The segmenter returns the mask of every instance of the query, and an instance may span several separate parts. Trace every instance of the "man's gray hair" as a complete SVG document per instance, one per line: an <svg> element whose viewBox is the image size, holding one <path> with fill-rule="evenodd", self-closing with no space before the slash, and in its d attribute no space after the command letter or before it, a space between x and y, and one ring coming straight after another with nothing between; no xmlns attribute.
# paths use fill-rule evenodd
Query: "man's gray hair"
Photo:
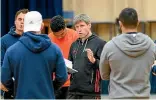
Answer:
<svg viewBox="0 0 156 100"><path fill-rule="evenodd" d="M74 18L73 23L74 25L78 22L82 21L86 23L87 24L91 23L90 17L88 15L84 14L78 14L80 15L76 15Z"/></svg>

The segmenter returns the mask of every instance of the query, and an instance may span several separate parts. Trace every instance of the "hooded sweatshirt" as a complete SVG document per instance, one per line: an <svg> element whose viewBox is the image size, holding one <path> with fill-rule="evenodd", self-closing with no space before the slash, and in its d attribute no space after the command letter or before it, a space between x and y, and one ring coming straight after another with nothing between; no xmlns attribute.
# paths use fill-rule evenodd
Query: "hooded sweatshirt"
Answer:
<svg viewBox="0 0 156 100"><path fill-rule="evenodd" d="M16 30L14 26L12 27L11 27L9 32L1 38L1 66L3 63L3 61L6 50L12 45L17 42L21 35L18 34L14 31Z"/></svg>
<svg viewBox="0 0 156 100"><path fill-rule="evenodd" d="M71 60L73 64L73 68L77 70L79 72L72 74L71 79L71 85L69 89L69 90L71 93L84 94L95 94L100 93L99 87L100 83L99 79L101 78L98 75L99 62L101 53L104 45L105 45L106 42L102 40L97 36L94 34L91 35L91 36L82 43L81 40L82 39L79 39L72 44L70 49L69 56L69 60ZM96 60L94 64L90 62L87 56L87 52L84 50L88 48L91 49Z"/></svg>
<svg viewBox="0 0 156 100"><path fill-rule="evenodd" d="M8 48L18 41L21 36L22 35L17 34L15 31L16 29L15 26L11 27L9 32L1 38L1 67L3 63L4 56ZM9 82L4 85L9 89L9 92L5 92L4 94L4 98L9 99L13 98L10 96L12 95L14 90L13 89L13 80L11 79L12 80L8 81Z"/></svg>
<svg viewBox="0 0 156 100"><path fill-rule="evenodd" d="M102 79L106 80L110 80L109 87L109 97L112 98L148 98L150 95L150 83L149 79L150 71L152 65L155 59L156 55L156 49L153 41L146 35L142 33L129 33L127 34L122 34L114 38L106 44L102 52L100 59L100 72Z"/></svg>
<svg viewBox="0 0 156 100"><path fill-rule="evenodd" d="M4 63L2 67L2 72L1 81L4 85L10 78L14 77L15 81L15 86L14 84L15 90L15 98L18 99L53 99L55 98L54 93L54 88L57 89L66 81L67 77L67 73L63 57L60 50L55 44L51 43L51 42L47 35L43 34L36 34L29 32L27 32L23 34L23 35L19 40L18 42L17 42L7 50L6 55L4 59ZM51 74L54 72L56 73L56 77L54 82L53 83Z"/></svg>

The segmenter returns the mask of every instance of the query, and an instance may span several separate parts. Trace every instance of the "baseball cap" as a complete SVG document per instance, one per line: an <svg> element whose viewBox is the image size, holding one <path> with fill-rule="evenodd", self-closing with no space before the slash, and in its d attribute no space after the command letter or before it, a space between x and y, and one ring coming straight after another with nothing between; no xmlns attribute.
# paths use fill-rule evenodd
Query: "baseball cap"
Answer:
<svg viewBox="0 0 156 100"><path fill-rule="evenodd" d="M42 22L43 21L42 16L38 11L31 11L27 13L24 18L24 32L31 31L40 31Z"/></svg>

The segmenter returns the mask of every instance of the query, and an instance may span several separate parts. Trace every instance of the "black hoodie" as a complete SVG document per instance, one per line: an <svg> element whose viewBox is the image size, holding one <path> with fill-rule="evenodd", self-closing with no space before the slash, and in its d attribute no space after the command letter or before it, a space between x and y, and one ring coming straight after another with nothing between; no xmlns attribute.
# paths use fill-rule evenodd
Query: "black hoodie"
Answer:
<svg viewBox="0 0 156 100"><path fill-rule="evenodd" d="M101 92L99 91L100 90L95 88L97 88L95 84L99 85L99 79L96 80L97 70L99 67L99 63L100 57L103 47L104 46L106 42L102 40L97 36L94 34L91 35L91 36L82 43L81 40L82 39L79 39L72 44L70 49L69 56L69 60L71 60L73 64L73 68L79 71L78 72L73 74L72 73L71 81L71 85L69 91L72 92L84 93L93 94ZM89 60L87 56L87 52L84 50L87 48L91 49L93 53L96 60L94 64L92 64Z"/></svg>

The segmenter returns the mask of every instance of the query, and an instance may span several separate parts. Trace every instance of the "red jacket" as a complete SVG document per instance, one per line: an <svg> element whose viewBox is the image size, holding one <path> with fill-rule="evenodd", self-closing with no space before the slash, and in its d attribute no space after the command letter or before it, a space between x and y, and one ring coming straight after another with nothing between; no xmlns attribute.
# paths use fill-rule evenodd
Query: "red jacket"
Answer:
<svg viewBox="0 0 156 100"><path fill-rule="evenodd" d="M55 36L54 37L53 33L51 33L48 35L52 42L57 44L60 48L64 57L64 58L68 59L69 52L71 44L78 39L79 36L78 33L75 33L77 32L72 29L66 28L66 32L67 32L65 36L63 38L59 39ZM68 79L64 85L62 86L65 87L70 86L70 77L68 74Z"/></svg>

